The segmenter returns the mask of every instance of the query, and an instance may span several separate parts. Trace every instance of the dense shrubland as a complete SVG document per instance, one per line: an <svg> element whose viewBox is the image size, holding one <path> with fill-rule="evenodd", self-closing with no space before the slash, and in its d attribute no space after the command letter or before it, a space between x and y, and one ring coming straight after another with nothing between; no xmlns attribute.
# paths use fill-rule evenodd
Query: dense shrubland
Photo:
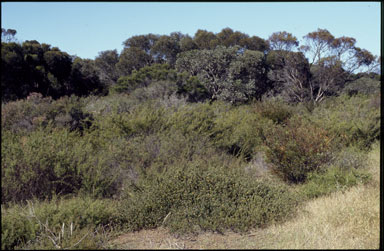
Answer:
<svg viewBox="0 0 384 251"><path fill-rule="evenodd" d="M10 71L2 75L1 149L2 201L2 248L103 248L110 236L121 231L132 231L163 226L178 234L232 230L241 232L283 221L295 216L297 206L307 200L370 181L370 176L365 169L367 152L375 141L380 140L380 75L364 73L355 74L330 54L318 61L303 56L310 48L297 52L292 51L299 43L291 34L274 33L268 41L228 29L216 34L199 30L193 38L177 32L167 36L147 35L131 37L124 42L126 47L120 55L115 51L104 51L94 60L73 59L58 49L32 40L22 44L2 42L2 66ZM307 39L332 41L327 45L335 50L341 41L355 54L355 64L371 68L374 60L369 53L354 46L353 40L333 38L325 29L307 35Z"/></svg>

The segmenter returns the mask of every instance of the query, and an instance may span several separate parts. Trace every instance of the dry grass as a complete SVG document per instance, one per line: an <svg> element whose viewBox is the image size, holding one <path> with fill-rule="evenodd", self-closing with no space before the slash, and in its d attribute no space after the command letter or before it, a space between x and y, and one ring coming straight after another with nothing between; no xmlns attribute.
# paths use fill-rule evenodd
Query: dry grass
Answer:
<svg viewBox="0 0 384 251"><path fill-rule="evenodd" d="M173 237L165 229L147 230L123 235L113 242L115 248L134 249L187 249L191 248L196 249L236 248L243 249L247 248L260 249L378 249L380 241L380 148L378 144L369 155L370 161L369 171L373 174L373 181L367 185L360 185L343 192L334 193L329 196L321 197L308 202L300 208L299 216L283 224L274 225L264 229L257 229L246 235L228 232L223 235L208 233L202 234L193 238L182 239Z"/></svg>

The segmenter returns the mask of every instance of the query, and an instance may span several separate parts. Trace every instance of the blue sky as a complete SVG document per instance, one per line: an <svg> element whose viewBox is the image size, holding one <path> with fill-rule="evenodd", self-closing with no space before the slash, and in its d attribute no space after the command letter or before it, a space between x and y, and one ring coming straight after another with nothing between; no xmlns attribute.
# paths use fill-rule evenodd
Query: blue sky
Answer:
<svg viewBox="0 0 384 251"><path fill-rule="evenodd" d="M61 50L80 57L94 59L100 51L116 49L120 52L123 48L122 43L131 36L150 33L162 35L177 31L193 36L198 29L203 29L216 33L227 27L237 31L267 39L273 32L286 31L291 33L301 40L304 35L320 28L329 30L335 37L346 36L357 38L357 46L368 50L375 55L380 55L381 17L381 2L363 2L167 2L2 2L1 18L2 28L10 28L18 30L16 36L19 41L36 40L42 43L47 43L60 48Z"/></svg>

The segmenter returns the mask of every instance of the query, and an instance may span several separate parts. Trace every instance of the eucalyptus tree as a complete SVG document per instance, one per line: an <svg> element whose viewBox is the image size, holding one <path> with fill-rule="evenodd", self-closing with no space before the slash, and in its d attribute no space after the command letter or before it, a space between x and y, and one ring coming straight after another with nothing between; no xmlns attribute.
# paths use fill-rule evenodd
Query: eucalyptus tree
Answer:
<svg viewBox="0 0 384 251"><path fill-rule="evenodd" d="M95 59L95 65L98 71L98 74L101 81L105 83L109 86L111 86L116 83L117 79L119 78L119 74L116 65L119 61L119 55L117 51L118 50L105 50L107 51L103 51L99 52L99 54Z"/></svg>
<svg viewBox="0 0 384 251"><path fill-rule="evenodd" d="M240 46L227 47L223 46L218 46L212 50L205 49L201 50L192 50L179 54L176 64L177 71L187 71L191 76L196 76L200 80L211 95L211 101L216 99L228 101L232 103L239 103L248 101L255 97L260 97L265 88L266 70L263 52L251 51L243 51Z"/></svg>

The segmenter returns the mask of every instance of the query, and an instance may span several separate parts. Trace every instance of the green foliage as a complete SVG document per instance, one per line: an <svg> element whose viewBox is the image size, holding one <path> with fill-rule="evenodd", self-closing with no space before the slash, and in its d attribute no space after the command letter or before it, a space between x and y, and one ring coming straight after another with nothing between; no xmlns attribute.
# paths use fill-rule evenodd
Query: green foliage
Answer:
<svg viewBox="0 0 384 251"><path fill-rule="evenodd" d="M119 57L117 50L113 50L108 50L100 52L99 51L99 55L95 58L95 66L97 69L100 80L109 88L111 85L115 84L119 76L117 71L116 64L118 63Z"/></svg>
<svg viewBox="0 0 384 251"><path fill-rule="evenodd" d="M129 47L131 48L126 48L122 51L120 55L119 60L116 64L116 68L117 68L120 74L120 76L123 76L131 74L134 70L138 70L143 67L150 64L152 61L152 57L143 50L141 48L135 47Z"/></svg>
<svg viewBox="0 0 384 251"><path fill-rule="evenodd" d="M287 122L289 118L293 115L294 111L292 107L288 105L281 101L270 99L272 100L267 100L262 102L258 102L253 105L254 108L256 112L260 113L261 115L262 116L271 120L275 123L279 124L283 124Z"/></svg>
<svg viewBox="0 0 384 251"><path fill-rule="evenodd" d="M297 47L299 43L296 37L292 35L292 34L285 31L281 32L276 32L271 35L268 40L268 41L270 45L271 49L276 50L282 50L291 51L293 47L294 48Z"/></svg>
<svg viewBox="0 0 384 251"><path fill-rule="evenodd" d="M328 166L324 166L319 172L312 172L308 174L307 181L299 187L300 192L306 199L310 199L329 194L338 191L343 191L350 187L360 184L365 184L371 180L371 174L365 169L368 165L366 152L362 151L355 146L346 147L334 152L331 160Z"/></svg>
<svg viewBox="0 0 384 251"><path fill-rule="evenodd" d="M28 133L40 126L47 126L48 124L52 124L58 127L68 128L72 131L79 130L81 131L91 125L93 118L91 114L84 111L83 110L84 105L80 99L75 96L68 97L66 96L54 101L50 98L43 98L41 94L35 93L31 93L26 100L20 100L6 103L2 105L2 111L1 116L2 120L1 125L3 130L10 130L14 133Z"/></svg>
<svg viewBox="0 0 384 251"><path fill-rule="evenodd" d="M2 202L26 200L33 197L42 198L49 198L55 194L64 194L82 192L97 197L107 197L118 193L123 179L120 165L124 159L107 148L118 147L123 150L125 145L115 140L113 146L104 138L97 134L101 132L88 133L80 137L78 132L71 132L67 129L57 129L48 126L44 128L40 127L26 136L16 135L9 131L2 131Z"/></svg>
<svg viewBox="0 0 384 251"><path fill-rule="evenodd" d="M311 116L309 118L313 123L324 128L335 136L339 144L346 146L355 145L362 149L368 149L374 141L380 139L380 111L379 107L375 105L375 96L358 95L351 97L344 95L340 96L340 97L329 99L319 106L314 109Z"/></svg>
<svg viewBox="0 0 384 251"><path fill-rule="evenodd" d="M113 87L112 91L118 93L127 92L131 92L137 88L144 87L148 86L152 81L166 80L170 80L175 81L177 77L176 75L176 71L171 69L168 64L153 64L155 65L147 66L143 67L138 70L133 70L132 74L119 78L117 84Z"/></svg>
<svg viewBox="0 0 384 251"><path fill-rule="evenodd" d="M180 233L197 232L201 230L222 231L226 229L232 229L236 231L246 231L253 227L263 226L284 219L292 213L296 202L293 195L283 188L265 184L245 177L239 170L233 167L228 168L205 164L200 161L184 165L174 166L169 170L137 183L130 191L122 204L124 215L128 221L126 227L131 230L138 230L144 228L151 228L166 225L173 231Z"/></svg>
<svg viewBox="0 0 384 251"><path fill-rule="evenodd" d="M151 50L151 52L155 55L155 59L158 63L159 62L165 61L166 62L172 66L174 66L176 59L177 54L181 51L180 41L185 35L179 32L174 32L169 35L171 36L164 35L159 37L159 38L156 42Z"/></svg>
<svg viewBox="0 0 384 251"><path fill-rule="evenodd" d="M53 194L70 193L75 191L80 187L81 179L77 172L77 163L74 149L77 139L76 134L70 133L65 129L48 131L41 128L31 133L29 136L17 136L8 131L2 131L2 202L25 200L35 196L39 198L51 197Z"/></svg>
<svg viewBox="0 0 384 251"><path fill-rule="evenodd" d="M148 102L143 104L132 109L131 113L114 114L107 119L114 126L119 129L121 134L128 136L138 134L149 134L158 130L162 130L166 123L165 111L164 107L156 107L154 103Z"/></svg>
<svg viewBox="0 0 384 251"><path fill-rule="evenodd" d="M72 64L71 74L69 80L70 84L69 90L69 94L74 94L78 96L84 96L92 94L95 95L104 94L108 93L106 88L105 83L101 82L97 71L98 71L94 60L87 59L75 58Z"/></svg>
<svg viewBox="0 0 384 251"><path fill-rule="evenodd" d="M50 96L56 99L63 96L75 94L78 95L87 95L91 93L97 94L103 91L104 87L97 74L92 60L83 60L79 58L74 59L68 54L59 50L58 48L33 40L34 41L26 41L21 44L13 43L2 43L1 62L3 73L1 77L2 97L2 101L9 101L27 97L32 92L42 93L46 96Z"/></svg>
<svg viewBox="0 0 384 251"><path fill-rule="evenodd" d="M135 89L131 94L130 97L140 102L149 101L147 100L163 99L163 100L168 98L172 95L175 95L178 90L177 84L175 82L165 81L155 81L157 82L152 82L149 86Z"/></svg>
<svg viewBox="0 0 384 251"><path fill-rule="evenodd" d="M291 103L304 102L312 99L313 95L311 92L315 93L319 89L313 90L311 86L312 82L309 62L301 52L294 52L282 50L278 50L276 51L270 51L266 57L266 63L268 66L268 79L271 86L269 88L269 95L278 96L282 97L286 101Z"/></svg>
<svg viewBox="0 0 384 251"><path fill-rule="evenodd" d="M232 103L239 103L248 101L257 96L261 96L264 89L266 76L266 72L263 54L261 52L251 51L240 52L240 47L236 46L227 48L223 46L219 46L212 50L193 50L185 52L179 54L176 63L176 69L181 72L184 71L189 73L190 75L195 76L201 81L208 91L212 100L221 100L228 101Z"/></svg>
<svg viewBox="0 0 384 251"><path fill-rule="evenodd" d="M292 118L288 121L286 126L281 126L277 127L273 130L267 131L265 143L268 148L266 152L267 160L273 164L273 170L286 181L296 183L305 181L308 173L318 170L325 164L330 161L330 154L332 150L332 147L330 135L325 130L311 124L300 118Z"/></svg>
<svg viewBox="0 0 384 251"><path fill-rule="evenodd" d="M119 211L117 202L109 199L99 200L95 200L88 197L75 197L71 199L57 199L55 198L51 201L46 201L40 202L36 200L30 201L25 205L10 205L1 209L2 249L14 249L25 248L29 249L54 248L78 248L82 249L91 248L102 248L102 245L106 240L105 236L106 230L118 227L121 223L123 219Z"/></svg>
<svg viewBox="0 0 384 251"><path fill-rule="evenodd" d="M363 151L356 146L348 146L350 147L345 147L333 153L333 157L331 163L333 165L342 169L342 170L357 169L361 169L367 166L367 152Z"/></svg>
<svg viewBox="0 0 384 251"><path fill-rule="evenodd" d="M131 75L120 77L117 82L110 90L113 93L131 93L135 91L134 96L139 95L136 93L144 93L151 92L151 89L155 89L156 92L160 87L162 92L158 96L164 96L164 92L169 96L170 94L175 93L187 96L189 101L197 102L207 98L207 91L197 78L190 76L185 73L179 73L174 69L173 69L167 64L152 64L154 65L144 67L133 71ZM145 95L144 99L154 99L157 93L153 93L150 95Z"/></svg>
<svg viewBox="0 0 384 251"><path fill-rule="evenodd" d="M361 183L365 184L371 179L371 175L366 171L359 169L352 169L346 170L341 168L337 166L333 166L328 167L324 173L319 173L315 172L308 174L307 181L301 188L301 193L308 199L310 199L329 194L338 191L342 191L348 188L356 185Z"/></svg>
<svg viewBox="0 0 384 251"><path fill-rule="evenodd" d="M216 147L236 156L243 156L249 160L263 144L263 140L265 139L265 130L273 127L272 122L262 117L249 106L228 107L228 105L220 104L228 109L228 110L221 108L221 112L218 113L214 121L215 126L212 131L214 131L211 138Z"/></svg>
<svg viewBox="0 0 384 251"><path fill-rule="evenodd" d="M198 134L200 135L209 136L214 126L214 121L215 113L213 107L208 103L200 103L180 108L177 112L172 113L169 118L168 123L169 127L173 130L181 131L183 135L190 134Z"/></svg>
<svg viewBox="0 0 384 251"><path fill-rule="evenodd" d="M58 248L103 249L110 232L123 226L130 231L164 226L177 233L196 233L207 230L221 232L228 229L242 232L284 220L295 212L295 206L302 201L345 189L354 185L368 182L371 178L366 169L366 150L380 138L380 85L375 74L350 74L339 59L322 55L310 65L302 52L289 51L298 43L290 33L273 33L270 39L272 48L277 50L268 52L268 43L263 39L226 28L217 34L199 29L193 38L178 32L163 36L150 34L131 37L124 42L125 48L119 56L116 50L102 52L95 60L81 59L36 41L2 43L2 112L1 117L2 249L53 249ZM346 37L334 39L325 29L306 36L314 42L325 42L341 55L343 47L357 51L358 66L369 66L372 58L368 51L351 47L355 39ZM272 172L248 172L265 166L264 155L271 165ZM346 85L339 97L327 98L338 93L347 79L356 80ZM93 96L107 93L107 86L110 93L106 96ZM292 105L281 100L300 103ZM274 174L284 179L275 179Z"/></svg>
<svg viewBox="0 0 384 251"><path fill-rule="evenodd" d="M362 94L367 95L378 93L380 90L381 82L377 80L367 77L363 77L356 80L346 84L347 85L343 88L342 93L347 94L350 96L358 94Z"/></svg>

